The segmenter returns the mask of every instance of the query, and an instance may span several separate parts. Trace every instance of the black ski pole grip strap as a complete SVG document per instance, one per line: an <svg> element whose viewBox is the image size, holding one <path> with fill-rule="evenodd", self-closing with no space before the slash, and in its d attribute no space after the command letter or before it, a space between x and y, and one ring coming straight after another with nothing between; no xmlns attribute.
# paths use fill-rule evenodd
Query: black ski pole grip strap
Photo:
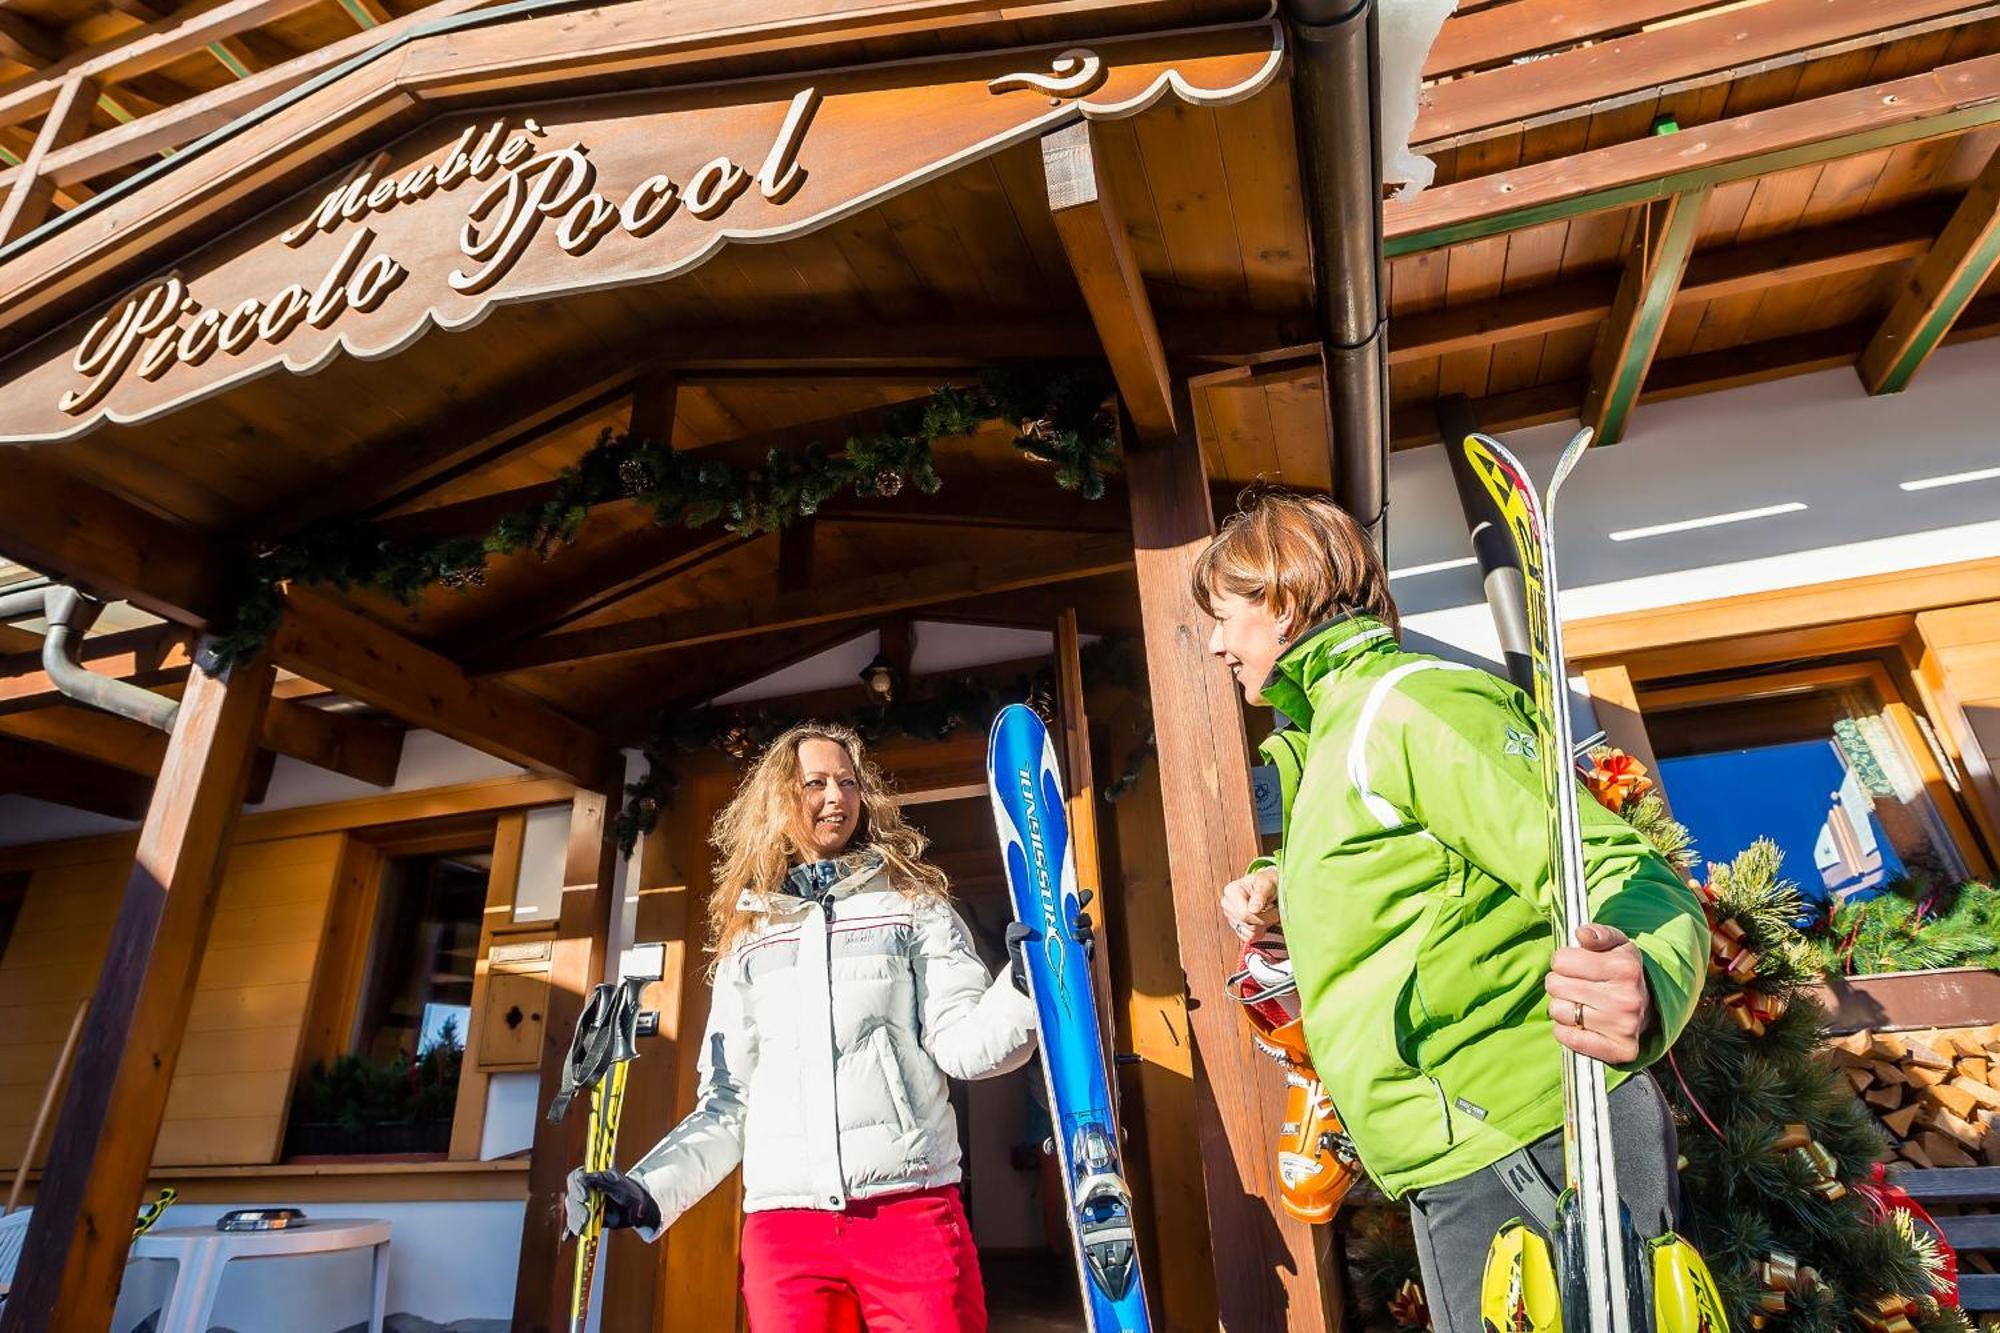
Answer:
<svg viewBox="0 0 2000 1333"><path fill-rule="evenodd" d="M565 1063L562 1084L552 1099L546 1115L547 1121L558 1122L567 1114L575 1097L598 1083L610 1066L614 1032L615 987L601 983L593 989L581 1011Z"/></svg>
<svg viewBox="0 0 2000 1333"><path fill-rule="evenodd" d="M1546 1236L1554 1237L1556 1230L1558 1197L1554 1188L1528 1149L1521 1147L1492 1165L1491 1169L1527 1216L1539 1225Z"/></svg>

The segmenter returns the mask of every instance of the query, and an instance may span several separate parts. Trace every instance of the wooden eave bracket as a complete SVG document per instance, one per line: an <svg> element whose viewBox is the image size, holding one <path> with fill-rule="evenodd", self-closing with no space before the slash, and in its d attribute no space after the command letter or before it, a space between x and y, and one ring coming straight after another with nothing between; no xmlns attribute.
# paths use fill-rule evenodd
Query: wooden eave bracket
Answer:
<svg viewBox="0 0 2000 1333"><path fill-rule="evenodd" d="M272 661L415 725L425 727L523 767L564 778L593 791L613 790L623 761L612 742L524 691L501 682L472 679L454 662L319 594L296 586L286 595L284 619L270 641Z"/></svg>
<svg viewBox="0 0 2000 1333"><path fill-rule="evenodd" d="M1127 410L1141 437L1149 441L1169 439L1176 433L1170 379L1161 337L1118 205L1112 196L1102 163L1102 140L1092 121L1083 120L1047 134L1042 139L1042 161L1051 214Z"/></svg>
<svg viewBox="0 0 2000 1333"><path fill-rule="evenodd" d="M1973 299L2000 266L2000 150L1996 152L1952 215L1934 246L1899 288L1897 299L1858 360L1857 371L1870 395L1902 391L1951 329Z"/></svg>
<svg viewBox="0 0 2000 1333"><path fill-rule="evenodd" d="M1583 423L1595 430L1597 444L1614 444L1621 440L1657 351L1662 331L1692 254L1701 208L1711 191L1705 185L1648 207L1641 215L1641 225L1593 358L1589 386L1582 415Z"/></svg>

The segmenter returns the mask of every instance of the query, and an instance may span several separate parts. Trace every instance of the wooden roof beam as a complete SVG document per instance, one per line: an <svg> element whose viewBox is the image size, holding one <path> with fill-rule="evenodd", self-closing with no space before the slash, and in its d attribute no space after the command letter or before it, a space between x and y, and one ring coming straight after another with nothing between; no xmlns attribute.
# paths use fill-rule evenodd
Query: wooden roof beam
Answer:
<svg viewBox="0 0 2000 1333"><path fill-rule="evenodd" d="M54 63L62 58L66 49L62 37L28 16L8 10L0 10L0 55L24 65L39 67Z"/></svg>
<svg viewBox="0 0 2000 1333"><path fill-rule="evenodd" d="M1091 120L1081 120L1042 137L1042 157L1045 184L1052 218L1131 420L1145 439L1172 438L1175 426L1166 356L1140 270L1130 247L1124 217L1113 196L1101 159L1099 133Z"/></svg>
<svg viewBox="0 0 2000 1333"><path fill-rule="evenodd" d="M1688 191L2000 123L2000 53L1965 61L1906 77L1694 127L1677 134L1645 138L1432 188L1411 199L1385 204L1386 253L1393 257L1587 214L1662 199Z"/></svg>
<svg viewBox="0 0 2000 1333"><path fill-rule="evenodd" d="M537 443L545 436L616 403L629 390L637 368L628 366L607 370L603 353L596 350L549 369L531 380L488 395L472 405L453 404L366 451L367 457L332 481L322 478L269 507L253 526L256 530L277 533L296 531L314 520L332 515L377 513L414 500L427 492Z"/></svg>
<svg viewBox="0 0 2000 1333"><path fill-rule="evenodd" d="M94 762L66 752L0 735L0 792L20 795L118 819L137 820L145 813L153 785L152 778Z"/></svg>
<svg viewBox="0 0 2000 1333"><path fill-rule="evenodd" d="M1644 386L1644 402L1659 402L1852 365L1874 330L1870 324L1849 325L1684 356L1656 363ZM1578 405L1587 388L1582 380L1541 385L1475 400L1474 408L1482 428L1495 433L1578 419ZM1437 443L1441 435L1431 403L1398 408L1394 446L1402 449ZM1973 302L1946 336L1945 342L1968 341L2000 335L2000 297Z"/></svg>
<svg viewBox="0 0 2000 1333"><path fill-rule="evenodd" d="M522 766L564 778L592 790L611 790L622 761L610 741L528 694L503 683L473 679L450 660L317 593L296 586L286 594L284 617L270 644L274 661L386 712Z"/></svg>
<svg viewBox="0 0 2000 1333"><path fill-rule="evenodd" d="M1670 93L1701 88L1851 50L1869 48L1992 15L1988 0L1870 0L1865 4L1830 4L1823 0L1764 0L1752 6L1716 4L1714 10L1603 42L1573 47L1537 60L1506 64L1430 86L1411 138L1416 151L1430 153L1495 135L1586 116ZM1499 11L1487 21L1502 22Z"/></svg>
<svg viewBox="0 0 2000 1333"><path fill-rule="evenodd" d="M375 721L320 709L293 701L272 699L263 720L260 747L380 787L394 783L404 736L403 729ZM167 746L167 735L134 720L67 702L48 707L0 714L0 734L47 745L110 767L151 778L157 772ZM182 694L184 680L159 692L171 696Z"/></svg>
<svg viewBox="0 0 2000 1333"><path fill-rule="evenodd" d="M191 662L185 638L179 628L168 624L85 638L82 647L82 665L93 672L144 686L166 683L183 677ZM59 702L63 697L41 667L40 636L29 634L20 655L0 661L0 715Z"/></svg>
<svg viewBox="0 0 2000 1333"><path fill-rule="evenodd" d="M155 18L110 41L69 55L47 66L39 81L0 92L0 125L15 124L32 116L57 83L72 76L92 79L107 86L139 77L215 43L318 4L322 0L198 0L180 11Z"/></svg>
<svg viewBox="0 0 2000 1333"><path fill-rule="evenodd" d="M54 100L30 150L0 202L0 245L5 245L37 227L47 218L55 201L55 187L42 170L49 153L86 132L96 97L96 86L86 78L72 76L57 88Z"/></svg>
<svg viewBox="0 0 2000 1333"><path fill-rule="evenodd" d="M1595 444L1608 445L1620 442L1654 358L1665 323L1693 250L1701 208L1708 198L1708 187L1702 187L1650 206L1645 210L1617 294L1594 353L1582 421L1596 432Z"/></svg>
<svg viewBox="0 0 2000 1333"><path fill-rule="evenodd" d="M897 571L741 601L652 616L549 636L510 647L474 664L476 672L500 673L737 639L851 619L877 617L932 602L1080 579L1132 567L1131 540L1121 535L1099 535L1064 545L1046 541L1007 560L953 561L918 569Z"/></svg>
<svg viewBox="0 0 2000 1333"><path fill-rule="evenodd" d="M6 485L0 487L0 554L57 578L85 586L103 598L127 601L156 615L200 630L230 607L228 569L199 531L173 522L40 459L34 448L11 448L5 454Z"/></svg>
<svg viewBox="0 0 2000 1333"><path fill-rule="evenodd" d="M1688 263L1677 300L1687 303L1705 301L1869 269L1927 254L1948 215L1929 201L1831 225L1801 230L1744 246L1696 254ZM1620 287L1618 273L1585 273L1551 284L1439 311L1401 317L1392 321L1389 359L1392 367L1517 339L1597 325L1609 314Z"/></svg>
<svg viewBox="0 0 2000 1333"><path fill-rule="evenodd" d="M2000 151L1996 151L1952 216L1934 246L1900 288L1894 305L1860 356L1856 369L1870 394L1894 393L1904 389L2000 264Z"/></svg>

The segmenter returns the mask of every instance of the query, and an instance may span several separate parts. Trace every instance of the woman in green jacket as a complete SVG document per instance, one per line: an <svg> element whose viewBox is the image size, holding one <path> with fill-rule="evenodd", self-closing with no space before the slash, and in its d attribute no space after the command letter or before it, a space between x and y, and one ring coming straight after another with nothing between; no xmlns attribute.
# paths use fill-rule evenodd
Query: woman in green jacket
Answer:
<svg viewBox="0 0 2000 1333"><path fill-rule="evenodd" d="M1311 1056L1368 1173L1391 1198L1408 1195L1431 1313L1440 1333L1478 1333L1478 1284L1489 1240L1509 1218L1546 1219L1562 1182L1560 1042L1606 1063L1620 1192L1642 1235L1668 1230L1676 1206L1674 1128L1660 1089L1644 1071L1677 1036L1698 998L1708 956L1708 935L1697 896L1627 823L1589 799L1580 802L1591 915L1575 946L1557 948L1536 726L1525 696L1490 673L1399 648L1397 615L1381 560L1357 523L1330 501L1271 492L1232 518L1202 555L1193 577L1196 600L1216 621L1209 648L1231 667L1248 702L1275 707L1283 723L1262 749L1279 771L1286 815L1283 848L1222 891L1223 915L1245 941L1279 928L1293 961Z"/></svg>

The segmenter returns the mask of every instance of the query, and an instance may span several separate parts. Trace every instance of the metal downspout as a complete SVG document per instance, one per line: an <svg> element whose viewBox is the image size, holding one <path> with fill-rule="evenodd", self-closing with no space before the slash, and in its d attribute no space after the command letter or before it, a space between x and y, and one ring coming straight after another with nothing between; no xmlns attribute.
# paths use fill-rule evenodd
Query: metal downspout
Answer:
<svg viewBox="0 0 2000 1333"><path fill-rule="evenodd" d="M94 673L81 665L80 654L84 638L103 608L103 603L66 586L53 585L41 591L44 615L48 623L42 654L43 668L58 691L67 698L144 724L170 734L179 708L178 702L115 677ZM6 603L0 603L0 613L7 609Z"/></svg>
<svg viewBox="0 0 2000 1333"><path fill-rule="evenodd" d="M1386 469L1389 444L1385 282L1383 278L1382 171L1377 118L1377 24L1374 0L1284 0L1283 8L1295 40L1293 99L1298 132L1322 354L1326 372L1334 497L1368 529L1380 550L1386 543Z"/></svg>

